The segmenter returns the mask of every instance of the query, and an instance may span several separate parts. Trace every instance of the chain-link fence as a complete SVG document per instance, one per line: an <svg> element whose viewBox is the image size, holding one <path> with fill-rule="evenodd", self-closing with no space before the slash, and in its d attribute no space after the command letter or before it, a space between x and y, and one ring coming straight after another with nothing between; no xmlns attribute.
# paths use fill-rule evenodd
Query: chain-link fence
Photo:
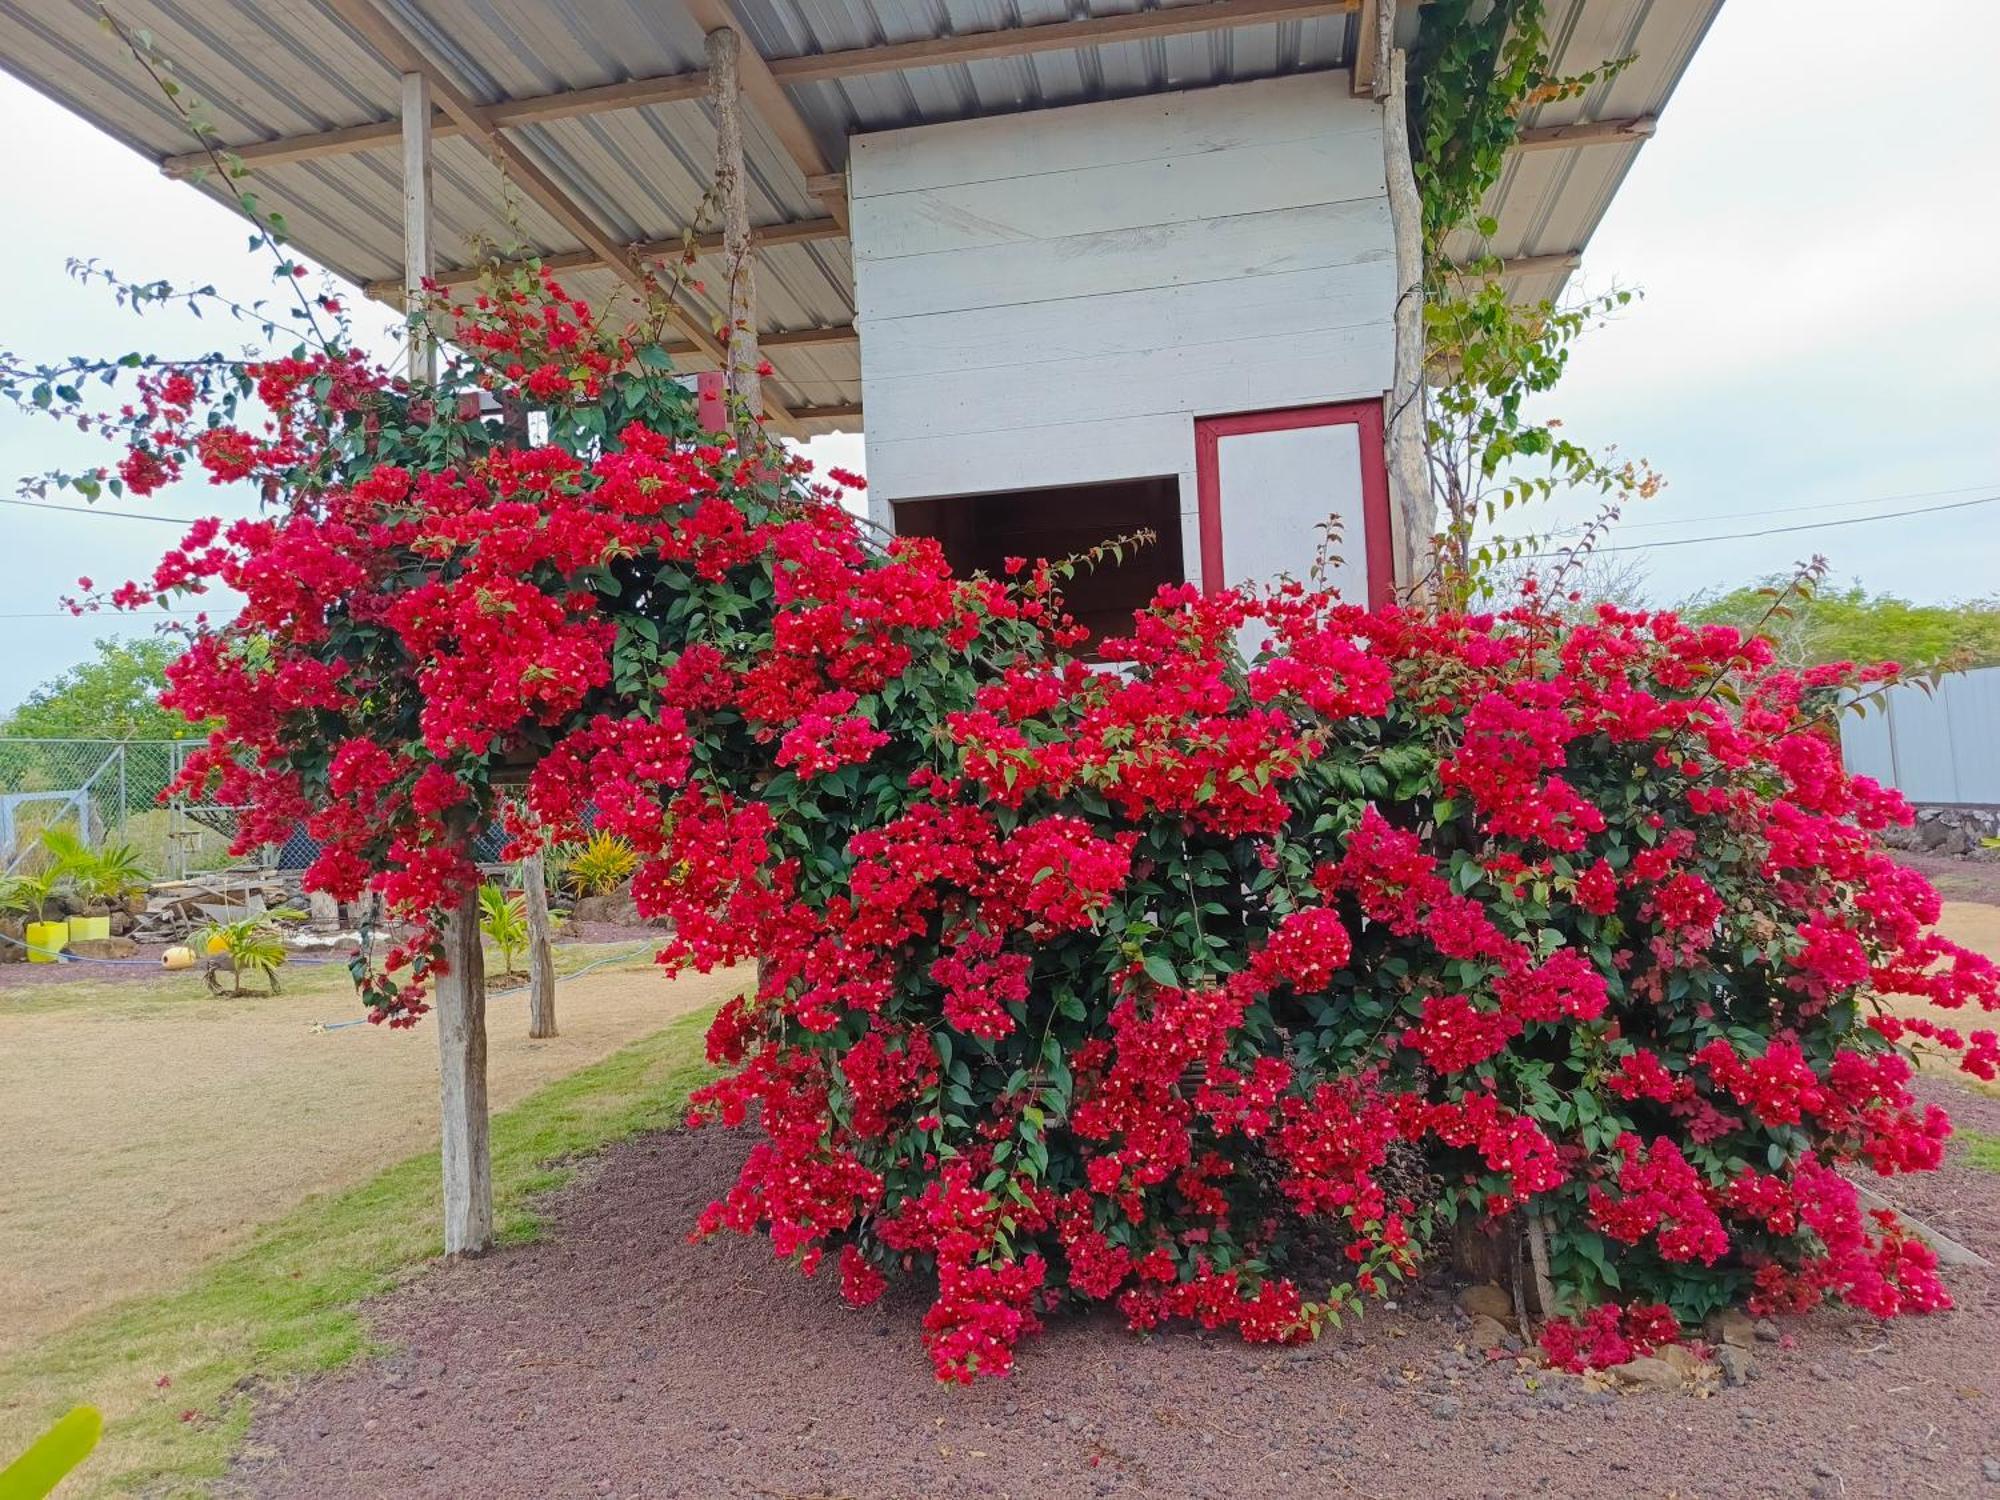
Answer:
<svg viewBox="0 0 2000 1500"><path fill-rule="evenodd" d="M231 864L229 847L235 831L235 811L180 798L162 799L198 742L71 740L0 738L0 871L15 872L39 848L43 831L56 826L75 833L93 848L109 842L132 845L145 869L157 876L178 877Z"/></svg>
<svg viewBox="0 0 2000 1500"><path fill-rule="evenodd" d="M178 878L239 863L229 852L237 827L236 809L165 794L199 741L121 741L0 738L0 874L16 872L33 858L44 830L57 826L79 835L91 848L113 843L131 845L144 869L156 878ZM317 856L319 845L301 826L281 845L266 846L248 859L268 869L303 870ZM507 839L496 822L474 841L473 856L485 863L496 860Z"/></svg>

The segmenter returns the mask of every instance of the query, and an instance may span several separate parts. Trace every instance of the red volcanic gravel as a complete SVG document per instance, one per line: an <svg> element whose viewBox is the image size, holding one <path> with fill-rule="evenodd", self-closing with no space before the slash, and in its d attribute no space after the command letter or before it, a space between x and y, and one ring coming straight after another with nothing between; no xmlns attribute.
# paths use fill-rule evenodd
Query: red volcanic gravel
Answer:
<svg viewBox="0 0 2000 1500"><path fill-rule="evenodd" d="M230 1490L270 1497L850 1497L862 1500L1373 1496L2000 1496L2000 1274L1950 1272L1956 1313L1886 1324L1837 1310L1782 1322L1783 1342L1756 1344L1754 1379L1711 1395L1612 1394L1457 1348L1464 1323L1442 1278L1316 1345L1289 1351L1187 1332L1140 1338L1108 1316L1060 1321L1024 1345L1015 1376L962 1389L936 1385L917 1337L924 1296L906 1285L866 1312L844 1306L831 1270L808 1283L757 1240L685 1241L698 1210L732 1182L747 1139L710 1131L665 1133L620 1147L551 1204L551 1231L540 1244L437 1270L374 1308L374 1329L398 1351L264 1402ZM2000 1260L2000 1178L1955 1158L1932 1182L1887 1184L1896 1197L1987 1256ZM1971 1127L2000 1133L2000 1103L1929 1085Z"/></svg>

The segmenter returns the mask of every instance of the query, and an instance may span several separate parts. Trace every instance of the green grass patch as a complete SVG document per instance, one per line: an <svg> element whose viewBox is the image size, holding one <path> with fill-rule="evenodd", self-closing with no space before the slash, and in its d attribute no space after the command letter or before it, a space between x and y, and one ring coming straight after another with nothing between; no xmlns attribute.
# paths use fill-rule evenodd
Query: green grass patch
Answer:
<svg viewBox="0 0 2000 1500"><path fill-rule="evenodd" d="M2000 1136L1961 1128L1954 1131L1955 1138L1962 1148L1968 1163L1977 1169L2000 1174Z"/></svg>
<svg viewBox="0 0 2000 1500"><path fill-rule="evenodd" d="M249 1246L201 1271L178 1290L116 1306L81 1322L0 1367L0 1455L16 1452L70 1406L87 1401L105 1410L104 1444L60 1494L196 1495L225 1469L252 1416L244 1390L334 1368L373 1349L361 1312L362 1302L390 1290L442 1251L436 1153L427 1150L351 1189L309 1200L259 1233ZM678 1121L690 1091L709 1075L701 1044L709 1016L699 1011L533 1094L492 1121L492 1146L497 1219L502 1243L522 1243L540 1230L535 1200L568 1180L579 1159L610 1143Z"/></svg>

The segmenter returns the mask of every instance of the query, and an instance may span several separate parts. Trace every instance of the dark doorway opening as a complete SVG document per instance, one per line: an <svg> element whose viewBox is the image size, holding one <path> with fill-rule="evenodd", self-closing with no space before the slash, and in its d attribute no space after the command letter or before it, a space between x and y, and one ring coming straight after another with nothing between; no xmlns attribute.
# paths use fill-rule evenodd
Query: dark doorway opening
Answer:
<svg viewBox="0 0 2000 1500"><path fill-rule="evenodd" d="M1122 536L1149 529L1156 540L1127 552L1122 563L1107 561L1092 569L1080 569L1062 588L1069 611L1091 634L1090 651L1103 636L1128 634L1132 613L1149 602L1160 585L1185 582L1178 481L1170 476L1127 481L897 502L894 512L900 534L937 538L955 572L963 576L979 570L1000 577L1007 557L1059 560Z"/></svg>

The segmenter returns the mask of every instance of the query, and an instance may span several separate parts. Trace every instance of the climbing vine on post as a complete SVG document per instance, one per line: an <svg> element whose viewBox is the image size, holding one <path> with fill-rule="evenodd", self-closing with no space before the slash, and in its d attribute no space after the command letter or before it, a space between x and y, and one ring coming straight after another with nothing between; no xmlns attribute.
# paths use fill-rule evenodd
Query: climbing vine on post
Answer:
<svg viewBox="0 0 2000 1500"><path fill-rule="evenodd" d="M1439 0L1427 8L1417 48L1410 108L1423 213L1426 264L1425 331L1431 382L1427 428L1432 494L1442 526L1435 545L1439 587L1448 599L1467 600L1491 565L1528 551L1529 540L1480 540L1505 510L1564 491L1595 491L1612 507L1656 493L1661 480L1646 464L1589 448L1563 434L1559 420L1529 417L1528 404L1557 385L1577 337L1632 301L1635 294L1620 289L1576 303L1520 302L1511 296L1492 255L1454 265L1444 253L1448 238L1465 228L1487 241L1499 227L1478 208L1503 170L1526 109L1576 95L1616 73L1632 59L1614 59L1581 74L1554 73L1542 0L1498 0L1484 7L1467 0Z"/></svg>

